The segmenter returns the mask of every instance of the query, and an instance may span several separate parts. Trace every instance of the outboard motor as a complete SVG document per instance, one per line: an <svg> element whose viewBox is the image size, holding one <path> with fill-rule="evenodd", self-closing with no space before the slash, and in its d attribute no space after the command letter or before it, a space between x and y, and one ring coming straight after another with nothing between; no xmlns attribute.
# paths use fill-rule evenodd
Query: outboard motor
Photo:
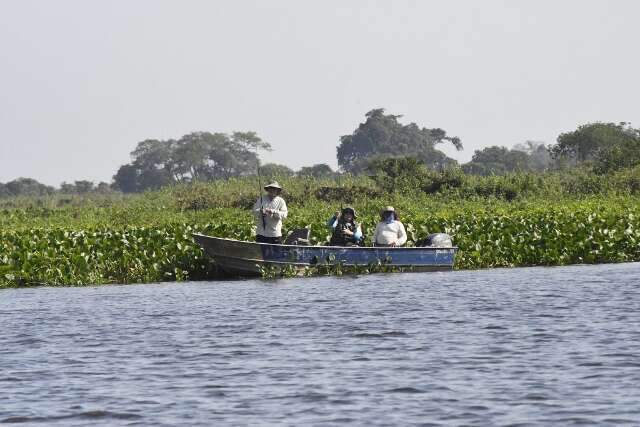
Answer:
<svg viewBox="0 0 640 427"><path fill-rule="evenodd" d="M453 242L451 236L447 234L443 233L434 233L427 236L426 238L418 240L415 245L417 247L444 247L448 248L453 246Z"/></svg>

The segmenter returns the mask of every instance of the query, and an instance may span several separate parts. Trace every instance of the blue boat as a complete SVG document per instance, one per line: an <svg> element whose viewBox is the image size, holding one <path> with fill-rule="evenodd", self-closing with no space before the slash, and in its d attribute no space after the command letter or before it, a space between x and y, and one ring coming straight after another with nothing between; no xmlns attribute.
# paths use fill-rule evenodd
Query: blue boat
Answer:
<svg viewBox="0 0 640 427"><path fill-rule="evenodd" d="M193 234L194 239L214 261L219 268L229 274L237 276L258 276L266 269L275 269L292 268L301 275L312 266L339 264L345 267L352 267L372 265L383 265L397 271L414 271L418 272L452 270L455 256L458 248L452 245L449 236L442 234L432 236L446 236L446 238L433 238L431 246L415 247L403 247L315 246L295 244L271 244L241 241L198 234Z"/></svg>

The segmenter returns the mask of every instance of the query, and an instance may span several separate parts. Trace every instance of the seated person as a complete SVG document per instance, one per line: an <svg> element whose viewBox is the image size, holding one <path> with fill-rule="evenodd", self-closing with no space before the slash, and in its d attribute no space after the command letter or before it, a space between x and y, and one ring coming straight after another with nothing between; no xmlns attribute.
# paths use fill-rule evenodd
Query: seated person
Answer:
<svg viewBox="0 0 640 427"><path fill-rule="evenodd" d="M337 212L327 223L328 226L332 227L333 231L329 244L332 246L352 246L361 244L363 240L363 236L360 224L354 220L357 218L355 210L351 207L345 207L341 212Z"/></svg>
<svg viewBox="0 0 640 427"><path fill-rule="evenodd" d="M392 206L388 206L381 211L381 219L376 228L374 238L374 246L393 247L403 246L407 240L407 235L403 224L399 220L398 214Z"/></svg>

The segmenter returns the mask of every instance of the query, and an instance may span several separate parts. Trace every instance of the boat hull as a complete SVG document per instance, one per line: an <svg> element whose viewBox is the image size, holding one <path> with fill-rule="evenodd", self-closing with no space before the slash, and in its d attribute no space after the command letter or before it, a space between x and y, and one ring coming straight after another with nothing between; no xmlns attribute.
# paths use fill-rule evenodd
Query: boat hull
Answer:
<svg viewBox="0 0 640 427"><path fill-rule="evenodd" d="M339 264L346 267L362 266L382 264L403 271L439 271L452 269L457 247L353 247L288 245L259 243L220 238L198 234L193 234L194 239L215 262L218 267L229 274L241 276L257 276L266 268L292 268L301 273L313 266Z"/></svg>

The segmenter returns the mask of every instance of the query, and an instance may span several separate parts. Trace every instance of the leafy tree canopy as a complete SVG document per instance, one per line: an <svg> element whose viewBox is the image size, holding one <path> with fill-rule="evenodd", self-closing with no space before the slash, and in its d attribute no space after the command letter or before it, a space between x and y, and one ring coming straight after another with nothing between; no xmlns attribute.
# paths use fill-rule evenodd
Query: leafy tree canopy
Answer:
<svg viewBox="0 0 640 427"><path fill-rule="evenodd" d="M101 182L97 185L93 182L85 180L77 181L73 183L69 183L63 182L60 186L59 192L63 194L77 194L100 193L105 193L113 191L108 183L104 182Z"/></svg>
<svg viewBox="0 0 640 427"><path fill-rule="evenodd" d="M292 169L285 165L278 164L272 163L268 163L260 166L260 171L263 176L268 178L285 177L289 177L294 175L296 173Z"/></svg>
<svg viewBox="0 0 640 427"><path fill-rule="evenodd" d="M398 191L415 190L420 190L429 193L434 193L439 191L443 188L449 188L462 186L463 180L463 175L459 167L456 166L444 168L440 173L429 168L419 159L415 157L389 157L385 158L378 158L371 161L367 167L367 171L376 184L386 193L393 193Z"/></svg>
<svg viewBox="0 0 640 427"><path fill-rule="evenodd" d="M335 173L329 165L323 163L321 164L316 164L312 166L303 167L298 171L297 176L308 176L318 178L322 178L331 177L335 175Z"/></svg>
<svg viewBox="0 0 640 427"><path fill-rule="evenodd" d="M5 183L0 183L0 198L10 197L11 195Z"/></svg>
<svg viewBox="0 0 640 427"><path fill-rule="evenodd" d="M431 129L421 128L414 123L403 125L397 120L402 116L396 115L384 114L385 110L380 108L369 111L366 115L366 121L360 124L353 134L341 136L337 151L338 165L347 172L358 173L365 170L368 162L374 158L410 156L418 159L430 168L440 168L457 163L452 159L448 158L445 154L435 148L438 143L451 142L458 150L462 150L462 143L458 137L449 137L443 129L435 128Z"/></svg>
<svg viewBox="0 0 640 427"><path fill-rule="evenodd" d="M114 176L114 186L124 192L134 192L157 188L173 183L180 182L202 181L246 175L255 173L258 161L257 149L270 150L272 146L265 142L254 132L235 132L230 135L222 133L195 132L185 135L177 140L146 140L139 143L135 150L131 152L132 163L121 166Z"/></svg>
<svg viewBox="0 0 640 427"><path fill-rule="evenodd" d="M139 170L134 165L130 164L126 164L121 166L113 177L113 188L119 190L125 193L132 193L140 191L138 179L139 174Z"/></svg>
<svg viewBox="0 0 640 427"><path fill-rule="evenodd" d="M501 175L509 172L530 170L529 161L529 155L525 152L518 150L510 150L506 147L492 146L479 150L475 150L472 161L462 166L464 173L480 175Z"/></svg>
<svg viewBox="0 0 640 427"><path fill-rule="evenodd" d="M543 142L529 140L524 143L516 144L511 150L522 151L528 155L528 159L529 169L535 171L543 171L548 169L554 164L550 154L549 149Z"/></svg>
<svg viewBox="0 0 640 427"><path fill-rule="evenodd" d="M600 153L609 149L636 141L640 140L640 130L631 128L628 123L624 122L617 123L605 123L597 122L579 126L575 131L563 133L558 136L556 144L551 147L551 153L554 158L568 158L574 160L578 163L597 159Z"/></svg>
<svg viewBox="0 0 640 427"><path fill-rule="evenodd" d="M594 163L593 169L597 173L601 174L616 171L625 168L630 168L640 164L640 138L631 138L621 141L617 144L600 149Z"/></svg>
<svg viewBox="0 0 640 427"><path fill-rule="evenodd" d="M0 183L0 197L25 196L44 196L52 194L56 191L54 188L41 183L34 179L30 178L18 178L5 184Z"/></svg>

